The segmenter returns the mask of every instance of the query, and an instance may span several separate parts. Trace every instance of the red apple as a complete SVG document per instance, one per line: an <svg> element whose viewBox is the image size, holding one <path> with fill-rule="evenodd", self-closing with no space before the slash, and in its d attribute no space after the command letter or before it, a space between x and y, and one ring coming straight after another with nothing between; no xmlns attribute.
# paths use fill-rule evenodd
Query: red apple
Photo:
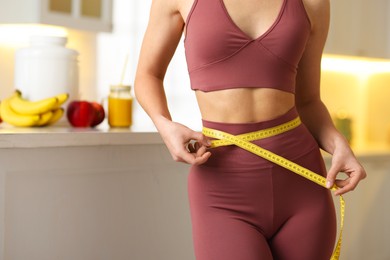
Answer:
<svg viewBox="0 0 390 260"><path fill-rule="evenodd" d="M90 102L86 101L80 101L77 100L70 102L67 107L67 118L70 124L75 127L90 127L94 119L95 111L94 107L93 106Z"/></svg>
<svg viewBox="0 0 390 260"><path fill-rule="evenodd" d="M98 125L104 120L105 116L105 111L103 107L100 103L96 102L91 102L91 104L93 107L95 112L94 114L94 118L91 124L91 127L94 127Z"/></svg>

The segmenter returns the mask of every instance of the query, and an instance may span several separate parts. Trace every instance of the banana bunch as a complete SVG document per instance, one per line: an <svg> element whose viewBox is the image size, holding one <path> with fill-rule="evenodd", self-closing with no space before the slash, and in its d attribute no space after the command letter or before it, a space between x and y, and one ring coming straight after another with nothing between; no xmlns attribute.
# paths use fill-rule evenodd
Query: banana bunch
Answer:
<svg viewBox="0 0 390 260"><path fill-rule="evenodd" d="M15 126L22 127L44 126L53 124L59 120L64 115L64 109L60 106L65 102L66 102L69 96L67 93L60 94L55 96L40 100L36 101L30 101L23 98L20 91L16 90L11 96L1 101L0 106L0 115L3 121Z"/></svg>

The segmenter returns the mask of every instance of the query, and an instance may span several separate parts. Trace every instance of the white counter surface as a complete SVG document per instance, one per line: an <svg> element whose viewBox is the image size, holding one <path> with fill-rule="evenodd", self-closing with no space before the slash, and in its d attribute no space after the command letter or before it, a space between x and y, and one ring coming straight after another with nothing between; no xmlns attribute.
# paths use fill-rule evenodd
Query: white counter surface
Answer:
<svg viewBox="0 0 390 260"><path fill-rule="evenodd" d="M0 127L0 149L7 148L28 148L51 147L91 146L110 145L162 144L162 140L157 132L134 132L129 128L120 129L122 128L111 129L107 127L97 128L83 128L61 127L29 128L7 127Z"/></svg>

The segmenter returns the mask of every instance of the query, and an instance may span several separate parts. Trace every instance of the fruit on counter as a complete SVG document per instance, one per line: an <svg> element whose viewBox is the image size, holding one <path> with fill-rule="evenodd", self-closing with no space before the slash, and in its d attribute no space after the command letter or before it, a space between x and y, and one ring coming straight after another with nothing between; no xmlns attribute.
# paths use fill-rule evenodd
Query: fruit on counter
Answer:
<svg viewBox="0 0 390 260"><path fill-rule="evenodd" d="M90 127L94 119L94 116L95 112L93 107L91 103L87 101L81 100L76 100L69 103L67 109L67 118L70 124L75 127Z"/></svg>
<svg viewBox="0 0 390 260"><path fill-rule="evenodd" d="M22 127L44 126L54 124L61 118L63 114L63 110L61 106L68 98L68 94L64 93L56 96L44 99L37 101L30 101L23 98L21 92L16 90L11 96L3 100L0 104L0 114L3 120L3 121L15 126Z"/></svg>
<svg viewBox="0 0 390 260"><path fill-rule="evenodd" d="M105 111L103 107L100 103L96 102L91 102L92 105L94 109L95 113L94 118L91 124L91 127L94 127L98 125L104 120L105 116Z"/></svg>
<svg viewBox="0 0 390 260"><path fill-rule="evenodd" d="M64 108L61 107L53 110L52 109L53 114L51 118L48 122L47 125L51 125L55 123L61 119L64 114Z"/></svg>
<svg viewBox="0 0 390 260"><path fill-rule="evenodd" d="M1 101L0 106L0 113L4 121L12 125L17 126L22 126L24 127L36 125L38 123L40 116L38 115L23 115L19 114L12 110L9 103L10 103L10 98L8 98Z"/></svg>
<svg viewBox="0 0 390 260"><path fill-rule="evenodd" d="M31 115L42 114L52 110L60 107L63 103L67 101L69 95L67 93L63 93L56 96L51 97L37 101L30 101L23 98L20 91L16 90L13 97L11 98L10 103L11 108L17 113L27 115Z"/></svg>
<svg viewBox="0 0 390 260"><path fill-rule="evenodd" d="M68 104L67 111L67 117L70 124L75 127L95 127L103 121L105 117L105 113L104 109L102 105L96 102L91 102L83 100L74 100Z"/></svg>

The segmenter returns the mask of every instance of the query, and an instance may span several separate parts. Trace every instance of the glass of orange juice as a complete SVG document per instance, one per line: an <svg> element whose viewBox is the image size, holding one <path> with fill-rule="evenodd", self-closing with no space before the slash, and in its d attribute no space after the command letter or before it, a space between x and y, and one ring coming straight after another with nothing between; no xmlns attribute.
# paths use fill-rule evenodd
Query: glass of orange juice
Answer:
<svg viewBox="0 0 390 260"><path fill-rule="evenodd" d="M130 127L132 124L132 103L133 99L131 93L131 86L127 85L120 84L118 85L114 85L110 86L110 93L108 99L108 122L111 127Z"/></svg>

